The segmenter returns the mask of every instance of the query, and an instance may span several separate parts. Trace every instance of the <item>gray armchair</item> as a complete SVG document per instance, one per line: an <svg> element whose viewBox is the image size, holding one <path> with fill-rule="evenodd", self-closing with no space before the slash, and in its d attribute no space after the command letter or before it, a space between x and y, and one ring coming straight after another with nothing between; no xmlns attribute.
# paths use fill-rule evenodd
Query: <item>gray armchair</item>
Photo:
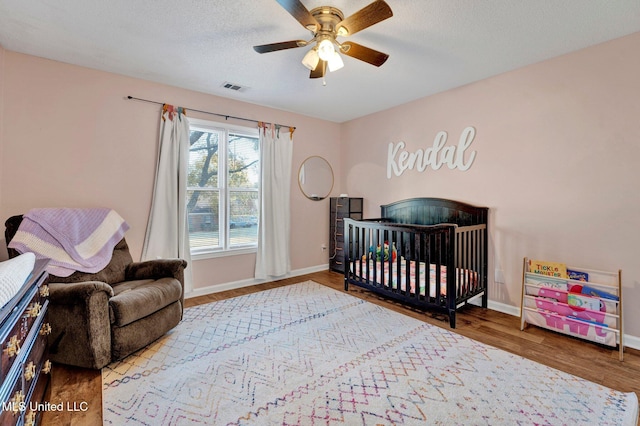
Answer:
<svg viewBox="0 0 640 426"><path fill-rule="evenodd" d="M48 321L52 329L49 339L49 352L51 361L59 363L89 368L99 369L113 361L121 359L156 340L178 324L182 318L184 301L184 269L188 263L181 259L165 259L141 262L133 262L126 242L123 238L115 247L111 261L103 270L94 274L76 272L68 277L50 276ZM23 216L13 216L5 222L5 238L8 245L15 234ZM19 254L8 248L9 257L13 257Z"/></svg>

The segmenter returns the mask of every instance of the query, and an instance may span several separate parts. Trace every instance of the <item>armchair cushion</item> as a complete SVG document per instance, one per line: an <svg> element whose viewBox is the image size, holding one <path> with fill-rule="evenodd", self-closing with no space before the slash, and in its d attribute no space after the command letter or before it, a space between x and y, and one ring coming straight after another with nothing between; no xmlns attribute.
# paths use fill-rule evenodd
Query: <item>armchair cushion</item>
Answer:
<svg viewBox="0 0 640 426"><path fill-rule="evenodd" d="M172 277L179 281L182 287L184 287L184 270L187 266L187 262L182 259L158 259L146 261L130 263L127 267L125 273L125 278L127 281L131 280L152 279L156 280L160 278ZM184 288L179 300L181 305L184 306Z"/></svg>
<svg viewBox="0 0 640 426"><path fill-rule="evenodd" d="M182 286L180 282L173 278L161 278L157 280L148 279L144 280L127 281L114 286L114 291L115 295L109 300L109 312L111 324L121 327L147 316L175 302L180 300L182 293Z"/></svg>

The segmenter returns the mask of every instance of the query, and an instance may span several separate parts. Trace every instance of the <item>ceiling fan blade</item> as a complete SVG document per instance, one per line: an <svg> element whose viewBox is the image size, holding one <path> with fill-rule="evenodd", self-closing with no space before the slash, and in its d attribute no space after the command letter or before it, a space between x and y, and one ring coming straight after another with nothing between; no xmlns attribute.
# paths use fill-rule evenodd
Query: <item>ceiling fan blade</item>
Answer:
<svg viewBox="0 0 640 426"><path fill-rule="evenodd" d="M393 12L387 3L382 0L377 0L346 18L337 25L337 30L339 35L352 35L364 29L393 16ZM346 30L348 34L341 34L342 29Z"/></svg>
<svg viewBox="0 0 640 426"><path fill-rule="evenodd" d="M318 29L319 25L317 21L305 6L298 0L275 0L286 10L299 22L306 28L314 32Z"/></svg>
<svg viewBox="0 0 640 426"><path fill-rule="evenodd" d="M321 59L315 69L310 72L310 78L321 78L325 75L327 67L327 62Z"/></svg>
<svg viewBox="0 0 640 426"><path fill-rule="evenodd" d="M254 46L253 48L256 52L261 53L267 53L282 50L300 47L307 45L307 42L303 40L294 40L290 41L269 44Z"/></svg>
<svg viewBox="0 0 640 426"><path fill-rule="evenodd" d="M373 65L379 67L388 59L389 55L367 47L349 41L341 44L341 52L346 55Z"/></svg>

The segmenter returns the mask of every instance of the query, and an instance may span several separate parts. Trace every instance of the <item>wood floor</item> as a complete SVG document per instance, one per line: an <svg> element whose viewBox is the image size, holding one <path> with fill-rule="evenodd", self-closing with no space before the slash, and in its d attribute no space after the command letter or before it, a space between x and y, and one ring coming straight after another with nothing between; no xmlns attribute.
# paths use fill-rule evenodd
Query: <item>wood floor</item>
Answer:
<svg viewBox="0 0 640 426"><path fill-rule="evenodd" d="M469 306L458 314L456 332L460 334L549 366L617 390L628 392L633 391L640 396L640 351L626 348L623 362L618 362L618 350L586 342L532 326L520 332L520 318L473 306ZM101 378L99 371L53 365L50 401L53 404L76 404L78 408L87 407L86 411L79 411L44 412L42 425L100 425L102 418L102 401ZM307 275L246 288L223 292L185 300L186 307L202 304L272 288L312 280L343 292L343 278L341 274L326 271ZM398 304L384 300L369 292L352 286L348 293L443 328L449 328L448 319L408 309Z"/></svg>

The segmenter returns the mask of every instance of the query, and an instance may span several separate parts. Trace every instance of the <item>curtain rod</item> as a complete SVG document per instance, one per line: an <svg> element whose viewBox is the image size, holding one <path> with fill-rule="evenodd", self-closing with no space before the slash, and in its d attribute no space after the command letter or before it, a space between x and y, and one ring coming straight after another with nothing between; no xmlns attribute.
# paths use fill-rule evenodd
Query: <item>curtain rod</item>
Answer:
<svg viewBox="0 0 640 426"><path fill-rule="evenodd" d="M230 118L245 121L256 123L261 123L257 120L240 117L217 113L206 111L185 107L188 111L189 110L201 113L223 117L227 120ZM161 105L165 105L165 103L144 99L131 96L127 96L127 99L132 100L136 100L156 104ZM279 124L275 124L282 127L293 128L295 131L296 127L292 126L287 126Z"/></svg>

